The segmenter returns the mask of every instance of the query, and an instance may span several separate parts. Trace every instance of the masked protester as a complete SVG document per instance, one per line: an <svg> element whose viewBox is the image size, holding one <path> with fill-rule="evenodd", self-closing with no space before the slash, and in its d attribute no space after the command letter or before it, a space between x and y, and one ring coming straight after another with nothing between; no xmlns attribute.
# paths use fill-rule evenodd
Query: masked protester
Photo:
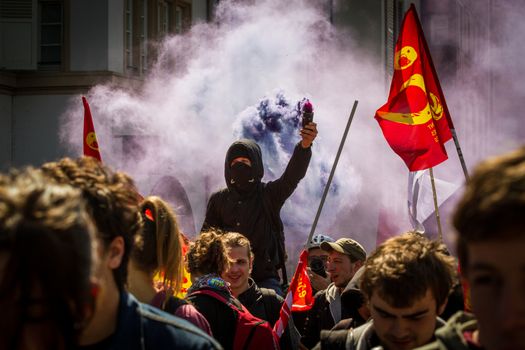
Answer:
<svg viewBox="0 0 525 350"><path fill-rule="evenodd" d="M279 294L283 295L278 270L284 267L285 256L283 226L280 216L280 211L286 200L294 191L301 179L305 176L311 156L311 145L317 134L316 123L310 123L300 131L302 139L296 146L286 169L280 178L266 183L261 181L264 174L261 149L254 141L244 139L234 142L227 151L224 172L227 187L215 193L210 197L202 230L216 228L226 231L239 232L248 238L253 248L254 260L252 276L258 286L273 289Z"/></svg>

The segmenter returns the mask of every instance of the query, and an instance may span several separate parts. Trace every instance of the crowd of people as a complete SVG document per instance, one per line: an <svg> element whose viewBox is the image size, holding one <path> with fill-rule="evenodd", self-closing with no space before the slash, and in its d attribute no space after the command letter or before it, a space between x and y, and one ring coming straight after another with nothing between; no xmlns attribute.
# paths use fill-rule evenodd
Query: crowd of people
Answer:
<svg viewBox="0 0 525 350"><path fill-rule="evenodd" d="M335 238L317 233L308 245L308 275L316 297L309 311L293 312L280 338L273 328L280 318L286 289L284 230L279 214L282 206L305 176L317 130L314 122L301 129L301 138L283 175L273 182L262 182L264 172L260 148L254 141L238 140L228 150L225 162L226 188L211 195L202 231L183 253L186 242L171 206L159 196L142 197L130 176L112 169L93 158L63 159L34 168L14 169L0 176L0 349L350 349L363 350L448 349L525 350L525 164L525 148L488 160L477 167L455 211L453 221L457 236L457 260L443 244L417 232L396 233L370 253L352 237ZM192 284L184 296L179 295L185 268L191 275ZM467 313L456 295L473 309ZM154 283L155 276L160 276L161 283Z"/></svg>

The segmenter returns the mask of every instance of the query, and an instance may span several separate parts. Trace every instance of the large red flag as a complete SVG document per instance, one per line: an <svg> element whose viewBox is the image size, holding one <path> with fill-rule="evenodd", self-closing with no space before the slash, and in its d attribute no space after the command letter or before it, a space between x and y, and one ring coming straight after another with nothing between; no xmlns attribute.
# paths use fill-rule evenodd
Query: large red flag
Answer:
<svg viewBox="0 0 525 350"><path fill-rule="evenodd" d="M99 147L94 127L91 113L89 105L85 97L82 97L82 100L84 108L84 118L83 141L83 152L84 156L90 156L102 161L99 149Z"/></svg>
<svg viewBox="0 0 525 350"><path fill-rule="evenodd" d="M394 62L394 71L388 101L377 110L375 117L379 124L387 141L393 150L404 160L410 171L422 170L435 166L448 158L444 145L452 136L449 128L453 128L450 116L424 36L414 5L412 5L405 15L395 49Z"/></svg>
<svg viewBox="0 0 525 350"><path fill-rule="evenodd" d="M303 250L299 258L299 262L280 312L280 317L274 325L274 330L278 337L280 338L287 326L291 311L308 311L313 305L314 299L312 293L312 289L309 277L306 271L308 255L307 251Z"/></svg>

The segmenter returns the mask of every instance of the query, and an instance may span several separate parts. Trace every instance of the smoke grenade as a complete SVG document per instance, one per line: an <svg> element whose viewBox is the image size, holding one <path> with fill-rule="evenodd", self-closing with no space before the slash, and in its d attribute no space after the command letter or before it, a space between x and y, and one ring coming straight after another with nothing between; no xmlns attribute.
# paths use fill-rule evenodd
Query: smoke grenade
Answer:
<svg viewBox="0 0 525 350"><path fill-rule="evenodd" d="M307 99L302 108L302 126L303 128L313 121L313 107L309 100Z"/></svg>

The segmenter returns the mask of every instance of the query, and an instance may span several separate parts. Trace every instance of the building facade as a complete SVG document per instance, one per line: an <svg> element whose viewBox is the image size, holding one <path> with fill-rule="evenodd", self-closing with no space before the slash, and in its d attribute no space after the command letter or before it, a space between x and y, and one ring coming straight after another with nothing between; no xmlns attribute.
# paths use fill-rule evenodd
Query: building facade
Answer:
<svg viewBox="0 0 525 350"><path fill-rule="evenodd" d="M113 83L117 86L139 86L156 56L155 44L166 35L184 33L195 21L206 21L209 17L209 0L89 0L0 0L0 168L32 164L37 165L63 156L66 151L61 147L58 135L60 117L66 109L72 95L82 94L97 84Z"/></svg>

